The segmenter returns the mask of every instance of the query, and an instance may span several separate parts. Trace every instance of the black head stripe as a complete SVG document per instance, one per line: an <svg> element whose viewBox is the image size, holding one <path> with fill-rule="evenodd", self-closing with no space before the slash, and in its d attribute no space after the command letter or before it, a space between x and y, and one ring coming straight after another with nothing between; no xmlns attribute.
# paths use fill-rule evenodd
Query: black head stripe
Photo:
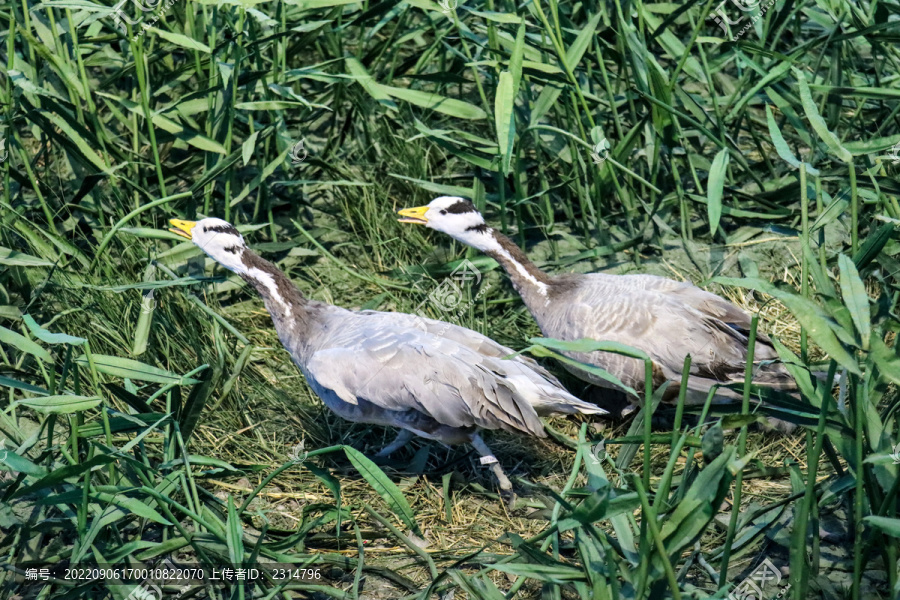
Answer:
<svg viewBox="0 0 900 600"><path fill-rule="evenodd" d="M460 200L445 209L448 213L455 214L461 214L471 212L478 212L470 200Z"/></svg>
<svg viewBox="0 0 900 600"><path fill-rule="evenodd" d="M224 247L223 250L230 253L237 254L242 250L239 246L227 246L229 247Z"/></svg>
<svg viewBox="0 0 900 600"><path fill-rule="evenodd" d="M217 225L204 227L204 231L208 232L221 233L225 233L236 236L241 236L237 229L233 226L229 224L224 225Z"/></svg>
<svg viewBox="0 0 900 600"><path fill-rule="evenodd" d="M476 231L480 233L486 233L489 228L487 224L481 223L482 224L467 227L466 231Z"/></svg>

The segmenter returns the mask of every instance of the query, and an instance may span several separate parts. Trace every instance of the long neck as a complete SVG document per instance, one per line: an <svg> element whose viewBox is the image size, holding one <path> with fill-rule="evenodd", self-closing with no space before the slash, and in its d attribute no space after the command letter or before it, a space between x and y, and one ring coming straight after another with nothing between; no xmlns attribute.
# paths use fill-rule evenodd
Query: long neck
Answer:
<svg viewBox="0 0 900 600"><path fill-rule="evenodd" d="M545 305L547 301L552 281L552 277L538 268L512 240L503 234L491 228L487 228L484 232L479 234L479 239L476 247L497 261L507 273L514 287L523 299L533 314L536 309Z"/></svg>
<svg viewBox="0 0 900 600"><path fill-rule="evenodd" d="M240 257L244 267L238 272L242 278L255 288L263 299L266 307L270 314L276 329L284 342L282 335L292 330L302 337L308 330L307 323L311 315L311 306L308 300L285 274L273 264L246 248Z"/></svg>

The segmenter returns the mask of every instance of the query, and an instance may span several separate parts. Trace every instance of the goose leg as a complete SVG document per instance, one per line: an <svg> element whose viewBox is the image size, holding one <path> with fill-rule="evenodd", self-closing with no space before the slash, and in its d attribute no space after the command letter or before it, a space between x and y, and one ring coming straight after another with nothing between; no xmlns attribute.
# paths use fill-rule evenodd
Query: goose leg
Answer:
<svg viewBox="0 0 900 600"><path fill-rule="evenodd" d="M395 439L376 454L375 457L379 458L383 458L388 456L394 452L400 449L410 442L415 436L411 431L404 429L400 429Z"/></svg>
<svg viewBox="0 0 900 600"><path fill-rule="evenodd" d="M489 448L477 432L472 436L470 444L474 447L481 457L489 457L493 459L493 463L481 463L484 464L491 464L491 468L499 483L502 491L507 492L512 490L512 484L503 471L500 465Z"/></svg>

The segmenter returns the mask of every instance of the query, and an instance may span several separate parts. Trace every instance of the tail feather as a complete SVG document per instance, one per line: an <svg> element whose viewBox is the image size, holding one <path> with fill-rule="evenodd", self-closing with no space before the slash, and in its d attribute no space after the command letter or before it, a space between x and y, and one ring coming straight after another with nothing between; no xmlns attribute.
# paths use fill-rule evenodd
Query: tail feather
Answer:
<svg viewBox="0 0 900 600"><path fill-rule="evenodd" d="M602 415L609 414L605 409L593 404L579 400L573 396L566 394L566 396L546 397L530 402L539 416L546 416L563 414L567 415L574 414Z"/></svg>

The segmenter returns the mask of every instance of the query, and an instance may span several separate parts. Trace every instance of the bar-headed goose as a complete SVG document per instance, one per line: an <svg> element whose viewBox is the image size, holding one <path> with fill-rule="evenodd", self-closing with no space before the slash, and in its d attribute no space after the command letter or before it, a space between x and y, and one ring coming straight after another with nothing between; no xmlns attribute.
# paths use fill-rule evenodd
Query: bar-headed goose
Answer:
<svg viewBox="0 0 900 600"><path fill-rule="evenodd" d="M512 486L479 434L479 429L502 429L542 437L546 435L538 415L561 414L601 414L606 412L567 393L552 375L527 357L518 356L504 361L513 351L474 331L451 324L407 314L373 311L354 311L307 299L282 271L249 249L235 227L221 219L207 218L196 222L171 219L172 231L192 241L215 261L239 275L262 296L280 340L315 392L330 409L349 421L400 427L399 437L379 454L386 455L400 448L415 435L451 444L470 442L492 468L504 491Z"/></svg>
<svg viewBox="0 0 900 600"><path fill-rule="evenodd" d="M654 387L671 380L670 392L677 391L686 354L692 355L688 403L704 402L712 385L744 381L750 319L744 311L718 296L690 284L651 275L617 275L600 273L551 275L538 268L513 241L487 224L471 202L460 197L438 197L425 206L400 210L401 222L424 225L447 234L495 259L506 272L545 336L566 341L588 339L619 342L642 350L654 360ZM625 384L639 391L643 389L645 378L643 361L609 352L567 353L570 358L605 369ZM755 370L754 383L789 389L795 384L781 365L766 363ZM754 360L760 362L778 359L769 339L760 333L757 337ZM564 366L584 381L604 387L614 387L605 380L585 371ZM720 387L719 399L740 397L730 390Z"/></svg>

